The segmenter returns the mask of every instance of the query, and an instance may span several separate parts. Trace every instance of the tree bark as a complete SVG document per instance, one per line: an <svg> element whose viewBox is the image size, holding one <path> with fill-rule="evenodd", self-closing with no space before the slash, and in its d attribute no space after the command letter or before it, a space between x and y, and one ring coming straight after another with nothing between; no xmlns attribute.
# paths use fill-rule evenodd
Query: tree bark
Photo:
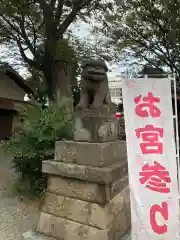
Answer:
<svg viewBox="0 0 180 240"><path fill-rule="evenodd" d="M60 93L60 97L64 97L67 98L72 101L71 82L71 73L72 67L67 63L62 62L58 62L56 61L53 65L53 61L48 60L44 65L44 75L46 80L48 97L49 97L50 100L55 101L57 100L57 94Z"/></svg>
<svg viewBox="0 0 180 240"><path fill-rule="evenodd" d="M44 64L44 75L46 83L47 89L47 93L50 100L55 101L56 99L56 95L54 89L53 73L54 67L52 62L50 61L46 61Z"/></svg>
<svg viewBox="0 0 180 240"><path fill-rule="evenodd" d="M54 88L54 92L60 92L60 96L63 97L65 97L69 99L72 99L71 85L71 81L72 67L70 64L64 62L56 61L55 64L54 72L53 76L53 80L55 84Z"/></svg>
<svg viewBox="0 0 180 240"><path fill-rule="evenodd" d="M56 47L55 45L56 41L53 37L48 40L46 40L45 45L45 52L43 62L43 71L46 83L47 89L47 93L50 100L55 101L56 99L56 95L54 91L54 87L53 74L55 66L55 59Z"/></svg>
<svg viewBox="0 0 180 240"><path fill-rule="evenodd" d="M50 100L55 101L57 100L57 94L61 93L60 94L61 97L66 97L64 98L72 99L71 87L71 83L72 67L68 62L57 60L56 59L56 54L57 48L56 44L57 44L56 38L53 36L46 41L45 46L45 56L43 64L44 76L46 80L48 96Z"/></svg>

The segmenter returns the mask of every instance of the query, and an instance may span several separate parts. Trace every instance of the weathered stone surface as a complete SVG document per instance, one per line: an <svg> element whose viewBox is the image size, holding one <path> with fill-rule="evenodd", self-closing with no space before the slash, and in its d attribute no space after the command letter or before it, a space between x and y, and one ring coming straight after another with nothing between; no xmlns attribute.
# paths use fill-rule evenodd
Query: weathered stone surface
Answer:
<svg viewBox="0 0 180 240"><path fill-rule="evenodd" d="M124 209L122 209L116 216L114 219L113 223L112 221L112 226L111 226L108 236L108 240L120 240L121 238L126 232L129 228L128 224L127 223L126 215Z"/></svg>
<svg viewBox="0 0 180 240"><path fill-rule="evenodd" d="M131 223L131 206L130 197L130 193L129 184L121 193L122 198L123 196L124 202L124 208L126 216L127 224L129 227L130 229Z"/></svg>
<svg viewBox="0 0 180 240"><path fill-rule="evenodd" d="M116 180L111 183L110 183L109 187L109 191L110 199L112 199L114 197L120 192L127 186L129 181L128 180L128 173L124 173L126 174L123 174L120 178ZM125 196L127 195L127 197L129 197L129 193L126 193Z"/></svg>
<svg viewBox="0 0 180 240"><path fill-rule="evenodd" d="M56 240L56 239L49 237L45 237L47 236L31 231L24 233L23 236L24 240Z"/></svg>
<svg viewBox="0 0 180 240"><path fill-rule="evenodd" d="M123 209L124 205L124 200L120 193L105 205L103 206L95 203L91 203L84 201L49 193L47 193L45 197L44 203L42 206L42 211L51 214L55 216L62 217L82 224L87 225L101 229L107 229L108 227L113 221L116 215Z"/></svg>
<svg viewBox="0 0 180 240"><path fill-rule="evenodd" d="M100 142L113 141L117 139L117 132L118 128L117 126L117 122L115 118L116 109L116 105L114 103L110 103L112 104L104 105L103 107L95 109L84 109L76 112L76 121L74 135L74 141L93 142Z"/></svg>
<svg viewBox="0 0 180 240"><path fill-rule="evenodd" d="M124 236L119 239L121 240L131 240L132 239L131 236L131 229L130 229L123 235Z"/></svg>
<svg viewBox="0 0 180 240"><path fill-rule="evenodd" d="M90 202L97 203L104 205L108 202L120 192L124 189L124 187L128 185L128 173L126 172L125 174L118 179L109 184L105 184L91 183L84 181L76 179L65 178L58 176L50 176L48 180L48 192L64 196L71 197L78 199L83 200Z"/></svg>
<svg viewBox="0 0 180 240"><path fill-rule="evenodd" d="M104 61L100 60L86 60L82 65L82 71L80 85L80 98L79 102L76 107L76 109L84 109L91 108L95 109L101 107L105 104L107 104L111 103L111 98L109 89L108 84L107 67Z"/></svg>
<svg viewBox="0 0 180 240"><path fill-rule="evenodd" d="M117 121L117 135L118 139L122 140L126 140L125 125L124 117L123 116L118 120Z"/></svg>
<svg viewBox="0 0 180 240"><path fill-rule="evenodd" d="M82 200L103 204L107 203L110 199L110 194L106 193L106 188L104 184L91 183L84 181L76 179L65 178L58 176L50 176L48 180L48 192L64 196L71 197Z"/></svg>
<svg viewBox="0 0 180 240"><path fill-rule="evenodd" d="M62 218L53 216L49 214L41 212L40 220L37 227L37 231L48 236L53 237L59 240L108 240L107 230L100 230L96 228L88 226L89 225L84 225Z"/></svg>
<svg viewBox="0 0 180 240"><path fill-rule="evenodd" d="M121 190L121 195L122 195L125 200L126 198L126 202L129 203L130 203L130 192L129 183L123 190L122 192Z"/></svg>
<svg viewBox="0 0 180 240"><path fill-rule="evenodd" d="M105 230L101 230L90 226L77 223L63 218L57 217L55 217L49 214L45 213L41 213L40 221L36 230L47 235L55 238L59 240L113 240L120 240L120 238L128 229L128 227L126 223L126 217L124 212L123 210L119 212L114 220L112 225L109 229Z"/></svg>
<svg viewBox="0 0 180 240"><path fill-rule="evenodd" d="M127 213L130 214L130 207L128 210L129 194L129 190L128 186L121 191L110 203L103 207L99 205L61 196L57 196L54 194L47 193L42 209L42 211L46 211L41 213L40 220L37 227L37 231L43 235L47 236L52 237L58 240L120 240L122 235L130 228L130 222ZM33 240L42 240L40 239L36 238Z"/></svg>
<svg viewBox="0 0 180 240"><path fill-rule="evenodd" d="M76 118L74 129L74 135L73 137L74 141L79 142L77 141L87 142L91 142L92 136L92 135L88 130L83 127L83 124L80 118Z"/></svg>
<svg viewBox="0 0 180 240"><path fill-rule="evenodd" d="M102 168L87 166L79 165L71 163L69 163L58 162L51 160L46 160L48 161L43 161L42 166L42 170L44 173L48 173L50 175L59 175L63 177L79 179L86 181L91 182L106 184L110 183L115 180L116 180L125 173L127 172L127 161L122 161L119 163L115 164L105 167L100 167Z"/></svg>
<svg viewBox="0 0 180 240"><path fill-rule="evenodd" d="M87 109L77 110L76 113L77 116L85 117L89 116L90 117L98 117L111 116L115 116L116 112L116 104L114 104L113 102L107 105L103 105L102 107L95 109Z"/></svg>
<svg viewBox="0 0 180 240"><path fill-rule="evenodd" d="M125 200L124 205L124 209L126 217L127 226L130 228L131 226L131 206L129 202L128 204Z"/></svg>
<svg viewBox="0 0 180 240"><path fill-rule="evenodd" d="M60 141L56 143L55 152L55 160L58 161L74 163L82 165L87 165L96 167L107 166L111 164L116 163L122 160L126 159L127 154L126 149L126 143L123 141L119 141L100 143L74 142L76 141Z"/></svg>
<svg viewBox="0 0 180 240"><path fill-rule="evenodd" d="M76 127L74 135L74 140L77 141L85 141L93 143L94 142L101 142L116 141L117 139L117 121L115 117L116 116L112 117L104 116L105 117L92 116L94 117L86 116L77 117L76 122ZM86 140L82 135L83 139L80 138L79 132L83 131L80 129L83 129L87 131L88 135L86 134L88 137ZM77 125L77 120L80 123L82 123ZM79 127L81 124L81 128Z"/></svg>

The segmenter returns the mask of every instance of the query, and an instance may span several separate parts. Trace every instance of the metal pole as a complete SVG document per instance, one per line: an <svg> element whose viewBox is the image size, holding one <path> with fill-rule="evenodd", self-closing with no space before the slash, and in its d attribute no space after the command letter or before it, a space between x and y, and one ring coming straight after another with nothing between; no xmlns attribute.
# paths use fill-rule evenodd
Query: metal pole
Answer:
<svg viewBox="0 0 180 240"><path fill-rule="evenodd" d="M171 79L172 79L174 87L174 97L175 113L175 120L176 136L175 135L176 143L176 152L177 164L177 168L178 174L177 172L178 182L178 186L179 194L180 196L180 162L179 157L180 159L179 152L179 141L178 126L178 120L177 105L177 93L176 78L174 74Z"/></svg>
<svg viewBox="0 0 180 240"><path fill-rule="evenodd" d="M173 121L175 118L175 125L176 133L175 137L176 141L176 154L177 168L177 172L178 188L178 195L179 207L180 205L180 168L179 151L179 138L178 125L178 121L177 104L177 88L176 81L176 77L173 73L173 75L171 75L171 83L173 83L174 93L174 101L175 111L175 115L173 115ZM180 213L179 215L179 228L180 226ZM179 238L180 240L180 236L179 234Z"/></svg>

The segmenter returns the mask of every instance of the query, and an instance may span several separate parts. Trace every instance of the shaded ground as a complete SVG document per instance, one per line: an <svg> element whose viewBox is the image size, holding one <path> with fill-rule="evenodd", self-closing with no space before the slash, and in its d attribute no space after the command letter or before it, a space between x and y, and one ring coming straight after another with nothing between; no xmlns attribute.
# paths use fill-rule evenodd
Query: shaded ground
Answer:
<svg viewBox="0 0 180 240"><path fill-rule="evenodd" d="M19 240L23 239L21 234L26 231L35 227L39 217L38 212L38 203L28 200L23 200L23 201L19 198L14 196L12 192L12 186L15 181L16 177L14 173L10 167L10 157L6 156L0 148L0 217L1 215L0 222L0 240Z"/></svg>

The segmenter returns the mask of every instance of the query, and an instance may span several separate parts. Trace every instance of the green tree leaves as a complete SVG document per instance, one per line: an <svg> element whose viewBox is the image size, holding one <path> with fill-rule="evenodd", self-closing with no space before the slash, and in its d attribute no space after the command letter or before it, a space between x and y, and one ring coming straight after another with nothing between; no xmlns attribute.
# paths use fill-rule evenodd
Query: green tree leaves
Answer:
<svg viewBox="0 0 180 240"><path fill-rule="evenodd" d="M13 166L18 174L19 178L19 182L27 194L28 190L32 195L37 195L41 194L46 186L46 182L47 178L42 172L42 161L46 159L53 158L55 145L56 141L72 139L73 135L74 118L73 114L65 101L59 98L56 103L50 103L46 108L42 109L40 105L34 106L29 107L21 110L21 115L23 122L21 131L15 134L9 141L5 143L4 147L8 151L13 155Z"/></svg>
<svg viewBox="0 0 180 240"><path fill-rule="evenodd" d="M166 66L170 71L175 73L179 76L180 72L179 68L180 58L180 44L180 3L178 0L174 1L154 0L128 0L123 3L119 2L118 6L111 12L106 13L103 17L103 23L99 29L99 25L97 29L107 37L107 42L111 48L114 48L126 58L136 59L137 62L145 61L155 66ZM102 21L98 18L99 23Z"/></svg>

